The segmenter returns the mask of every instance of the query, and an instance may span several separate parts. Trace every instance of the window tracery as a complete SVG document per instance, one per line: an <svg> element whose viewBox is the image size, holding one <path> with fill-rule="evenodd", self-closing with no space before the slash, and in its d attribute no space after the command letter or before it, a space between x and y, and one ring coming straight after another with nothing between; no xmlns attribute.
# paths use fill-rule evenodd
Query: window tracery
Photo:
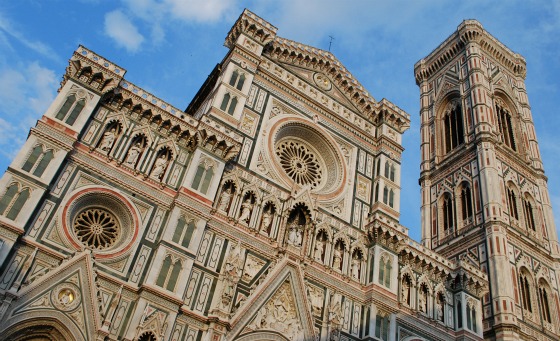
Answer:
<svg viewBox="0 0 560 341"><path fill-rule="evenodd" d="M57 119L61 121L65 121L65 123L69 125L73 125L75 121L85 106L85 98L77 98L75 94L71 94L66 98L64 103L60 108L55 117ZM80 97L86 96L85 95Z"/></svg>
<svg viewBox="0 0 560 341"><path fill-rule="evenodd" d="M391 284L392 268L392 261L391 257L386 254L384 254L380 257L379 268L379 276L378 274L380 284L386 286L384 287L390 288Z"/></svg>
<svg viewBox="0 0 560 341"><path fill-rule="evenodd" d="M378 312L376 316L375 335L378 338L384 341L388 341L389 330L390 324L389 315L381 312Z"/></svg>
<svg viewBox="0 0 560 341"><path fill-rule="evenodd" d="M156 285L165 289L174 292L176 284L181 272L182 268L182 262L179 258L175 258L168 254L167 254L161 266L160 272L156 281Z"/></svg>
<svg viewBox="0 0 560 341"><path fill-rule="evenodd" d="M465 182L461 185L460 190L461 212L461 216L463 221L463 226L471 224L473 219L473 215L472 198L471 189L468 183Z"/></svg>
<svg viewBox="0 0 560 341"><path fill-rule="evenodd" d="M237 96L234 96L229 93L226 93L223 98L220 108L223 111L229 113L227 114L233 115L238 101Z"/></svg>
<svg viewBox="0 0 560 341"><path fill-rule="evenodd" d="M276 153L280 160L280 164L287 175L300 185L308 185L315 189L321 181L323 170L318 159L312 151L304 145L291 140L284 140L276 146Z"/></svg>
<svg viewBox="0 0 560 341"><path fill-rule="evenodd" d="M463 118L462 112L462 108L459 100L453 100L448 104L442 117L443 123L444 145L444 152L448 153L460 145L464 143Z"/></svg>
<svg viewBox="0 0 560 341"><path fill-rule="evenodd" d="M536 232L536 227L533 208L532 199L527 193L523 199L523 209L526 227L526 228L535 232Z"/></svg>
<svg viewBox="0 0 560 341"><path fill-rule="evenodd" d="M230 79L229 84L230 85L234 87L238 90L242 90L246 78L244 73L241 73L237 70L234 70Z"/></svg>
<svg viewBox="0 0 560 341"><path fill-rule="evenodd" d="M211 161L203 157L199 164L191 185L192 188L204 194L207 194L210 185L214 175L214 170L215 166L214 162Z"/></svg>
<svg viewBox="0 0 560 341"><path fill-rule="evenodd" d="M86 246L96 249L104 249L110 247L115 243L119 236L121 229L117 220L112 213L102 208L89 208L79 213L74 220L73 227L76 235L80 242Z"/></svg>
<svg viewBox="0 0 560 341"><path fill-rule="evenodd" d="M196 225L194 220L190 219L186 219L185 217L181 216L178 220L172 239L172 241L186 248L189 248L194 232L196 229Z"/></svg>
<svg viewBox="0 0 560 341"><path fill-rule="evenodd" d="M531 278L528 275L526 269L522 268L519 273L519 285L521 296L522 305L522 309L530 313L533 311L531 301L531 287L530 282Z"/></svg>
<svg viewBox="0 0 560 341"><path fill-rule="evenodd" d="M455 227L454 220L454 210L452 197L450 193L446 192L443 196L441 209L442 215L443 231L444 235L448 235L453 233Z"/></svg>
<svg viewBox="0 0 560 341"><path fill-rule="evenodd" d="M514 129L512 121L512 114L508 108L502 100L498 98L495 102L495 107L497 115L500 136L503 143L510 148L515 151L517 150L514 135Z"/></svg>
<svg viewBox="0 0 560 341"><path fill-rule="evenodd" d="M15 220L21 211L21 210L28 199L30 194L30 189L26 187L21 189L17 183L12 183L7 189L0 201L0 214L5 214L6 217L11 220Z"/></svg>
<svg viewBox="0 0 560 341"><path fill-rule="evenodd" d="M22 167L22 170L28 172L32 173L34 176L41 177L47 167L53 158L54 157L53 150L49 149L45 151L43 146L37 144L34 148Z"/></svg>
<svg viewBox="0 0 560 341"><path fill-rule="evenodd" d="M538 290L540 309L541 307L541 316L545 322L551 324L552 322L551 312L549 300L549 297L551 297L548 284L542 278L539 282L539 286Z"/></svg>

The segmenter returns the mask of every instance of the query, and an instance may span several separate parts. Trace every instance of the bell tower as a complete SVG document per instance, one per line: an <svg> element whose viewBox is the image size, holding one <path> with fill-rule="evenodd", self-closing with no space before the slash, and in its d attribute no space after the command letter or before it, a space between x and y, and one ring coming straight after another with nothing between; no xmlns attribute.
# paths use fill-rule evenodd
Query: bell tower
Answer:
<svg viewBox="0 0 560 341"><path fill-rule="evenodd" d="M420 179L422 203L422 244L454 260L470 261L489 275L490 291L483 299L484 335L486 339L507 340L532 339L557 339L560 334L558 307L559 244L548 191L525 85L526 63L523 57L509 49L486 31L477 20L466 20L459 25L456 31L425 58L415 64L416 81L420 89L421 151Z"/></svg>

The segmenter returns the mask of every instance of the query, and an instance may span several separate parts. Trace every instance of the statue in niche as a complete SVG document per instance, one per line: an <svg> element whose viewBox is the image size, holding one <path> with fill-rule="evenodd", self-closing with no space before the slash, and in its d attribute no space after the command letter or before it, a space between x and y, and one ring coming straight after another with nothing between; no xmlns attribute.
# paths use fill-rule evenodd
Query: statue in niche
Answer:
<svg viewBox="0 0 560 341"><path fill-rule="evenodd" d="M116 128L113 127L105 132L99 146L100 149L108 153L111 149L115 140L116 136Z"/></svg>
<svg viewBox="0 0 560 341"><path fill-rule="evenodd" d="M266 209L263 213L262 221L261 226L261 231L268 233L269 229L271 225L273 216L272 209Z"/></svg>
<svg viewBox="0 0 560 341"><path fill-rule="evenodd" d="M355 257L352 259L351 270L351 274L354 279L359 280L360 261L361 260L357 257Z"/></svg>
<svg viewBox="0 0 560 341"><path fill-rule="evenodd" d="M130 167L134 168L140 155L142 151L141 142L137 142L131 146L125 161L125 164Z"/></svg>
<svg viewBox="0 0 560 341"><path fill-rule="evenodd" d="M246 197L241 206L241 213L239 217L239 220L244 222L248 224L250 219L253 207L253 205L250 197Z"/></svg>
<svg viewBox="0 0 560 341"><path fill-rule="evenodd" d="M220 199L220 203L218 207L218 210L226 212L228 210L233 194L231 186L230 186L225 190L223 191Z"/></svg>
<svg viewBox="0 0 560 341"><path fill-rule="evenodd" d="M162 177L168 163L168 159L166 155L165 154L161 154L156 160L152 171L152 176L159 179Z"/></svg>
<svg viewBox="0 0 560 341"><path fill-rule="evenodd" d="M401 297L401 302L407 304L408 306L409 302L408 300L410 287L408 281L404 280L403 280L402 284Z"/></svg>
<svg viewBox="0 0 560 341"><path fill-rule="evenodd" d="M444 303L440 301L440 302L437 303L436 312L436 319L439 321L443 322L444 317L443 312L443 305Z"/></svg>
<svg viewBox="0 0 560 341"><path fill-rule="evenodd" d="M426 304L427 300L426 298L426 294L423 289L420 290L419 301L419 310L424 313L426 313Z"/></svg>
<svg viewBox="0 0 560 341"><path fill-rule="evenodd" d="M318 239L316 241L314 252L314 259L317 261L322 262L323 258L324 251L325 247L325 243L319 236Z"/></svg>
<svg viewBox="0 0 560 341"><path fill-rule="evenodd" d="M340 247L336 246L335 246L334 250L333 263L333 268L337 269L341 269L342 265L342 251Z"/></svg>
<svg viewBox="0 0 560 341"><path fill-rule="evenodd" d="M303 232L306 224L306 220L305 216L300 209L296 209L298 210L290 214L291 218L288 222L288 238L287 243L294 246L299 247L302 245L303 239Z"/></svg>

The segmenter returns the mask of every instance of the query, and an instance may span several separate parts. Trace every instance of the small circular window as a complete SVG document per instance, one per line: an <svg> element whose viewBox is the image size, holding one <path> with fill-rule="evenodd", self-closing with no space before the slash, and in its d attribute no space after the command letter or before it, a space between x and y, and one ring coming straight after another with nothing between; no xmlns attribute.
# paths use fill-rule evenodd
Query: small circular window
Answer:
<svg viewBox="0 0 560 341"><path fill-rule="evenodd" d="M111 247L117 240L120 234L120 227L116 218L108 211L102 208L90 208L85 210L84 210L75 217L73 226L77 237L83 245L98 249L105 249Z"/></svg>

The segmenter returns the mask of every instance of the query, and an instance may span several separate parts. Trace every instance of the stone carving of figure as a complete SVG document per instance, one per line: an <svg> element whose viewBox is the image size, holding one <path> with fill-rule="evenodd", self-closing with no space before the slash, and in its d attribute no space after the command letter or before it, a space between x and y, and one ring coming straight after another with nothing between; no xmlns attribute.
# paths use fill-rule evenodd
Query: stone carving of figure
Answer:
<svg viewBox="0 0 560 341"><path fill-rule="evenodd" d="M360 261L358 258L354 258L352 259L351 270L351 274L353 278L359 280L359 275Z"/></svg>
<svg viewBox="0 0 560 341"><path fill-rule="evenodd" d="M228 189L222 192L222 194L218 208L221 211L227 212L227 209L230 203L232 195L232 191L231 188L228 188Z"/></svg>
<svg viewBox="0 0 560 341"><path fill-rule="evenodd" d="M152 176L156 178L160 178L163 174L163 172L164 172L168 162L167 157L163 154L157 158L157 159L154 165L154 167L152 171Z"/></svg>
<svg viewBox="0 0 560 341"><path fill-rule="evenodd" d="M420 311L425 313L426 311L426 299L425 294L421 289L419 297L419 309Z"/></svg>
<svg viewBox="0 0 560 341"><path fill-rule="evenodd" d="M116 130L117 129L113 128L104 133L103 137L100 144L100 149L104 151L109 152L115 140L116 134Z"/></svg>
<svg viewBox="0 0 560 341"><path fill-rule="evenodd" d="M266 210L263 214L262 222L261 227L261 231L266 232L268 232L268 230L272 222L272 217L273 217L272 213L268 210Z"/></svg>
<svg viewBox="0 0 560 341"><path fill-rule="evenodd" d="M239 272L242 265L241 262L241 258L238 246L233 245L230 250L227 258L226 258L222 274L223 276L223 285L221 302L222 308L228 309L232 298L233 298L235 285L239 278Z"/></svg>
<svg viewBox="0 0 560 341"><path fill-rule="evenodd" d="M289 229L288 240L288 244L299 247L302 243L303 238L302 233L302 226L298 225L295 221L291 223L290 222Z"/></svg>
<svg viewBox="0 0 560 341"><path fill-rule="evenodd" d="M314 253L314 259L318 261L322 261L322 256L324 251L325 245L325 243L320 237L316 242Z"/></svg>
<svg viewBox="0 0 560 341"><path fill-rule="evenodd" d="M340 249L340 248L335 247L334 251L333 262L333 268L339 269L341 268L342 258L342 252Z"/></svg>
<svg viewBox="0 0 560 341"><path fill-rule="evenodd" d="M438 302L437 305L436 315L436 319L440 321L443 321L443 304L442 302Z"/></svg>
<svg viewBox="0 0 560 341"><path fill-rule="evenodd" d="M246 198L242 204L241 207L241 213L238 220L247 222L248 223L251 216L253 205L250 198Z"/></svg>
<svg viewBox="0 0 560 341"><path fill-rule="evenodd" d="M319 316L321 313L321 309L323 305L323 291L314 287L310 286L308 288L308 294L312 308L312 313Z"/></svg>
<svg viewBox="0 0 560 341"><path fill-rule="evenodd" d="M403 281L402 285L401 298L401 302L407 304L408 304L409 286L407 282L405 281Z"/></svg>
<svg viewBox="0 0 560 341"><path fill-rule="evenodd" d="M329 321L334 324L340 325L342 321L342 306L340 301L340 297L337 297L337 295L333 295L331 299L331 301L329 309Z"/></svg>
<svg viewBox="0 0 560 341"><path fill-rule="evenodd" d="M130 148L127 157L124 163L131 167L134 167L138 159L140 154L142 151L140 142L137 142Z"/></svg>

